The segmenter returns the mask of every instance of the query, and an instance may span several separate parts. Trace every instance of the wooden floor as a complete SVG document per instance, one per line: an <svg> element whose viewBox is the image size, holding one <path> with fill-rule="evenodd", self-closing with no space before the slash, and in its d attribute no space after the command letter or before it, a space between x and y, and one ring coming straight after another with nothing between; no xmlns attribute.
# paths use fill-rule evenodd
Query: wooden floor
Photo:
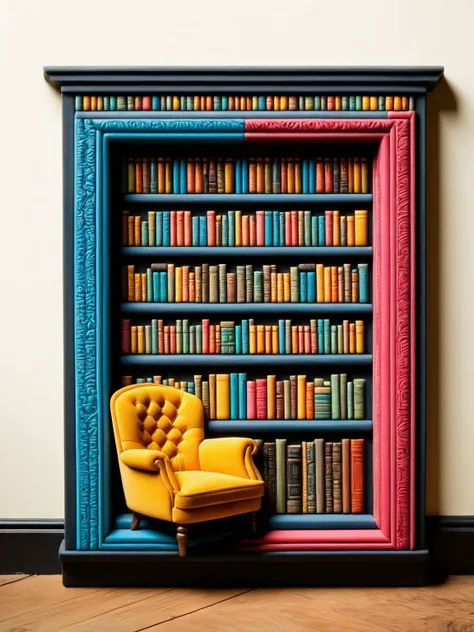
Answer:
<svg viewBox="0 0 474 632"><path fill-rule="evenodd" d="M456 577L439 586L422 588L323 589L319 588L294 589L212 590L184 589L109 589L63 588L60 576L0 576L0 631L37 631L54 632L58 630L133 632L155 630L162 632L273 632L278 631L353 632L474 632L474 577Z"/></svg>

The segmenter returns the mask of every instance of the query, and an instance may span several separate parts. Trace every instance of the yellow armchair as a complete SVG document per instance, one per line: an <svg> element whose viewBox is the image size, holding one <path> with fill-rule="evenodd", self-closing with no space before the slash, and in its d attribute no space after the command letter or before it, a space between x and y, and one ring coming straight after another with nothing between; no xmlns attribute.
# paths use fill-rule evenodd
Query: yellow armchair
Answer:
<svg viewBox="0 0 474 632"><path fill-rule="evenodd" d="M177 538L180 556L185 556L187 548L187 525L214 519L255 512L260 509L265 485L252 457L256 450L255 440L245 438L232 438L204 439L204 416L201 400L193 395L171 387L147 383L123 387L111 397L111 414L122 482L127 506L133 513L131 529L138 529L142 515L177 523Z"/></svg>

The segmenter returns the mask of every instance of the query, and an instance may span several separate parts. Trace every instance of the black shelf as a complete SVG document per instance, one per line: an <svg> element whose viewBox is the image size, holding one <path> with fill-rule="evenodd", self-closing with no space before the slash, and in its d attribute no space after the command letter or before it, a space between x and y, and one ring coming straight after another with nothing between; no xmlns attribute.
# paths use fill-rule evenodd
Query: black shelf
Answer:
<svg viewBox="0 0 474 632"><path fill-rule="evenodd" d="M125 246L121 248L121 253L126 256L160 257L188 257L192 256L213 257L231 256L236 257L293 257L297 256L314 258L321 257L371 257L373 253L373 247L278 247L274 246L256 247L171 247L136 246Z"/></svg>
<svg viewBox="0 0 474 632"><path fill-rule="evenodd" d="M123 194L123 201L128 204L143 204L150 205L162 203L167 204L178 204L182 205L191 204L223 204L230 205L234 204L257 203L262 205L279 203L284 204L368 204L373 202L373 194L346 194Z"/></svg>
<svg viewBox="0 0 474 632"><path fill-rule="evenodd" d="M206 423L206 430L224 435L233 436L242 433L256 433L261 434L268 433L276 436L280 433L306 433L316 437L322 434L342 433L346 434L363 433L371 433L373 426L372 420L256 420L208 420Z"/></svg>
<svg viewBox="0 0 474 632"><path fill-rule="evenodd" d="M332 366L336 365L355 366L372 365L372 355L368 354L260 354L247 354L243 355L227 354L136 354L121 356L120 361L123 366L146 366L150 365L171 367L172 366L202 366L211 367L217 365L231 365L240 367L247 366L287 366L288 364L302 366Z"/></svg>
<svg viewBox="0 0 474 632"><path fill-rule="evenodd" d="M125 302L120 305L121 311L128 313L166 315L199 314L215 315L222 314L242 314L246 316L279 314L288 313L321 316L329 314L354 315L372 314L372 304L358 303L166 303L144 302Z"/></svg>

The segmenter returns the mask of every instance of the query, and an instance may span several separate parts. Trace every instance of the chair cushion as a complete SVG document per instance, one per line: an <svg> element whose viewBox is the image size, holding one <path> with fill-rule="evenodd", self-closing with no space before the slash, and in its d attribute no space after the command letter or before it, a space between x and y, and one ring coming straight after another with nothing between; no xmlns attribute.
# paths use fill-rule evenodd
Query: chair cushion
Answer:
<svg viewBox="0 0 474 632"><path fill-rule="evenodd" d="M175 507L182 509L194 509L219 504L262 497L264 492L264 482L259 480L252 480L220 473L199 471L183 471L174 473L181 489L175 496Z"/></svg>

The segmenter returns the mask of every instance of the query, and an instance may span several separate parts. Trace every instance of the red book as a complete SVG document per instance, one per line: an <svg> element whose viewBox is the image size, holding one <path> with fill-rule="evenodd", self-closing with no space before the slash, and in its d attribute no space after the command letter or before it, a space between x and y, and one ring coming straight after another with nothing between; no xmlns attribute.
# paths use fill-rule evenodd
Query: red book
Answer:
<svg viewBox="0 0 474 632"><path fill-rule="evenodd" d="M215 353L220 355L221 351L221 338L220 325L216 325L215 328Z"/></svg>
<svg viewBox="0 0 474 632"><path fill-rule="evenodd" d="M209 354L210 342L210 319L202 319L202 354Z"/></svg>
<svg viewBox="0 0 474 632"><path fill-rule="evenodd" d="M298 353L304 353L304 327L300 325L298 327Z"/></svg>
<svg viewBox="0 0 474 632"><path fill-rule="evenodd" d="M170 211L170 246L176 246L177 244L177 220L176 211Z"/></svg>
<svg viewBox="0 0 474 632"><path fill-rule="evenodd" d="M256 379L256 418L259 420L263 420L267 419L267 379Z"/></svg>
<svg viewBox="0 0 474 632"><path fill-rule="evenodd" d="M264 211L256 211L256 238L257 246L265 246L265 215Z"/></svg>
<svg viewBox="0 0 474 632"><path fill-rule="evenodd" d="M170 327L168 326L164 326L164 354L169 354L170 352Z"/></svg>
<svg viewBox="0 0 474 632"><path fill-rule="evenodd" d="M305 324L304 329L304 353L306 354L310 354L311 352L311 337L310 326Z"/></svg>
<svg viewBox="0 0 474 632"><path fill-rule="evenodd" d="M176 215L176 246L184 246L184 210L175 211ZM175 213L172 210L171 213Z"/></svg>
<svg viewBox="0 0 474 632"><path fill-rule="evenodd" d="M332 211L328 210L330 211L325 211L325 246L333 246L333 222Z"/></svg>
<svg viewBox="0 0 474 632"><path fill-rule="evenodd" d="M247 419L256 419L256 385L255 381L247 381Z"/></svg>
<svg viewBox="0 0 474 632"><path fill-rule="evenodd" d="M351 439L351 507L352 513L363 513L364 509L364 439Z"/></svg>
<svg viewBox="0 0 474 632"><path fill-rule="evenodd" d="M216 329L215 325L211 325L209 329L209 353L211 354L215 354L216 352Z"/></svg>
<svg viewBox="0 0 474 632"><path fill-rule="evenodd" d="M164 324L163 320L158 320L158 353L163 355L164 351Z"/></svg>
<svg viewBox="0 0 474 632"><path fill-rule="evenodd" d="M333 164L331 158L326 158L324 166L324 178L325 186L324 184L325 193L333 193Z"/></svg>
<svg viewBox="0 0 474 632"><path fill-rule="evenodd" d="M192 216L191 211L184 211L184 246L188 247L192 245Z"/></svg>
<svg viewBox="0 0 474 632"><path fill-rule="evenodd" d="M316 163L316 193L325 193L324 180L324 164L322 158L317 158Z"/></svg>
<svg viewBox="0 0 474 632"><path fill-rule="evenodd" d="M122 319L122 329L121 334L122 354L131 354L131 331L130 329L131 323L130 319Z"/></svg>
<svg viewBox="0 0 474 632"><path fill-rule="evenodd" d="M170 346L169 344L170 350L170 354L176 354L176 326L170 326Z"/></svg>
<svg viewBox="0 0 474 632"><path fill-rule="evenodd" d="M291 213L291 245L294 246L298 246L299 241L298 234L298 211L296 210L292 210Z"/></svg>
<svg viewBox="0 0 474 632"><path fill-rule="evenodd" d="M207 210L207 246L216 246L216 215L214 210Z"/></svg>
<svg viewBox="0 0 474 632"><path fill-rule="evenodd" d="M285 246L292 246L292 234L291 223L292 219L290 211L286 211L285 214Z"/></svg>
<svg viewBox="0 0 474 632"><path fill-rule="evenodd" d="M152 108L152 100L151 96L144 96L143 99L143 110L151 110Z"/></svg>
<svg viewBox="0 0 474 632"><path fill-rule="evenodd" d="M256 246L257 241L256 234L256 219L255 215L250 215L249 218L249 245L252 246Z"/></svg>

